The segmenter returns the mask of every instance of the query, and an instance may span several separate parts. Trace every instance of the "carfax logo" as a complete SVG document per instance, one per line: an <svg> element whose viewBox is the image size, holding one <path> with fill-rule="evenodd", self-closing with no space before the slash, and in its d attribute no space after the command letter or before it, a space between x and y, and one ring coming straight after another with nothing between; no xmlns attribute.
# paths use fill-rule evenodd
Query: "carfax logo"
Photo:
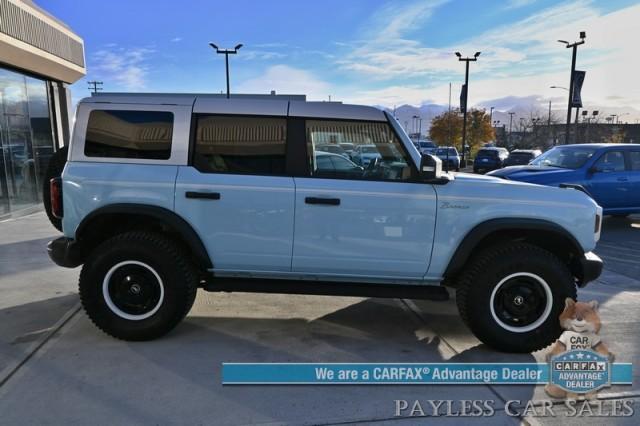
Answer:
<svg viewBox="0 0 640 426"><path fill-rule="evenodd" d="M595 397L596 391L611 384L610 362L615 358L602 341L599 335L601 328L601 323L598 311L598 303L594 301L586 303L567 298L565 302L565 308L559 318L560 324L564 331L552 348L547 358L550 363L549 383L545 388L546 394L558 398L574 398L578 395L586 394L586 398L591 399Z"/></svg>
<svg viewBox="0 0 640 426"><path fill-rule="evenodd" d="M608 358L590 350L572 350L551 358L550 367L550 382L570 393L581 394L596 391L602 388L610 385L610 368Z"/></svg>

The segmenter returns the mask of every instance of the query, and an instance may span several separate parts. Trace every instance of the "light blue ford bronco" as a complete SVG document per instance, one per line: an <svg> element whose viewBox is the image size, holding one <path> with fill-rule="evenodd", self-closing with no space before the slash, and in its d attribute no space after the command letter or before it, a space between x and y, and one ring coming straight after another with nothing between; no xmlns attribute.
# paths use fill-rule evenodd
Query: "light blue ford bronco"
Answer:
<svg viewBox="0 0 640 426"><path fill-rule="evenodd" d="M554 188L443 170L439 158L419 153L393 116L376 108L325 102L306 102L282 96L225 99L214 95L100 94L79 102L71 144L52 159L45 209L64 235L48 244L50 256L59 266L82 267L79 284L82 305L95 325L112 336L132 341L157 338L173 329L191 309L198 287L208 291L265 292L408 298L446 299L455 292L460 315L479 340L502 351L529 352L546 347L561 334L558 318L567 297L576 299L576 289L599 277L603 263L591 252L599 239L602 209L578 187ZM352 152L367 152L368 162L352 160ZM343 146L355 147L349 154Z"/></svg>

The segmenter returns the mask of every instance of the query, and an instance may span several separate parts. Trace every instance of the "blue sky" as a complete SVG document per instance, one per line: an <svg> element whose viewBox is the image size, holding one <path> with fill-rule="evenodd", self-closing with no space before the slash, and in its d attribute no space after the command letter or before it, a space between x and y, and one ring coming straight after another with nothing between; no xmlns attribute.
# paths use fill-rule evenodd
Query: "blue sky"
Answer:
<svg viewBox="0 0 640 426"><path fill-rule="evenodd" d="M578 69L588 70L583 95L586 103L616 107L640 107L640 85L636 76L638 65L636 40L640 39L640 4L627 0L559 2L540 0L464 1L445 0L397 1L362 0L284 1L147 1L39 0L39 5L71 26L85 41L88 76L72 87L75 99L87 95L86 80L102 80L108 91L219 92L225 88L223 57L214 55L207 42L212 41L221 46L245 45L236 57L231 57L232 91L305 93L312 99L329 99L389 106L405 104L447 103L449 82L453 83L455 100L463 77L464 68L452 53L459 50L467 56L482 50L479 62L471 64L470 104L497 104L505 110L516 105L543 103L549 98L561 102L565 93L549 89L550 85L568 86L570 52L554 40L559 39L575 40L580 30L587 30L587 42L579 51Z"/></svg>

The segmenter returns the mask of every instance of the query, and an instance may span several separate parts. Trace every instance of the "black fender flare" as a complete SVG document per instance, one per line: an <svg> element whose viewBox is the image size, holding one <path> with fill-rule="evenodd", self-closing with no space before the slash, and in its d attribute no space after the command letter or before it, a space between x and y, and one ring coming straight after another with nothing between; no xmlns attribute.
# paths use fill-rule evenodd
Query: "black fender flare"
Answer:
<svg viewBox="0 0 640 426"><path fill-rule="evenodd" d="M89 226L92 222L102 216L115 215L121 215L142 216L150 217L162 223L179 234L181 238L190 250L197 263L206 269L211 269L213 266L207 251L202 241L199 236L190 224L174 212L168 209L158 206L130 203L117 203L103 206L93 211L84 217L78 226L75 233L76 240L81 241Z"/></svg>
<svg viewBox="0 0 640 426"><path fill-rule="evenodd" d="M459 245L449 262L443 277L447 278L456 276L463 268L480 242L492 234L501 231L515 231L519 230L534 231L540 231L553 233L568 241L575 253L579 255L585 254L583 248L574 236L563 227L553 222L543 219L521 218L500 218L488 220L477 225L467 233Z"/></svg>

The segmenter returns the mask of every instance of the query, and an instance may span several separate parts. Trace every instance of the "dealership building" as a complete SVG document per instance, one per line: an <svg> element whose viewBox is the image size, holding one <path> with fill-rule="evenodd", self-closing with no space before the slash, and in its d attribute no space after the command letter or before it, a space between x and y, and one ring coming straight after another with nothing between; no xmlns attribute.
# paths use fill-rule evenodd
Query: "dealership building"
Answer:
<svg viewBox="0 0 640 426"><path fill-rule="evenodd" d="M41 204L41 191L46 165L53 152L59 147L68 143L70 133L71 101L68 85L85 76L84 41L66 25L29 0L0 0L0 220L10 216L35 211Z"/></svg>

